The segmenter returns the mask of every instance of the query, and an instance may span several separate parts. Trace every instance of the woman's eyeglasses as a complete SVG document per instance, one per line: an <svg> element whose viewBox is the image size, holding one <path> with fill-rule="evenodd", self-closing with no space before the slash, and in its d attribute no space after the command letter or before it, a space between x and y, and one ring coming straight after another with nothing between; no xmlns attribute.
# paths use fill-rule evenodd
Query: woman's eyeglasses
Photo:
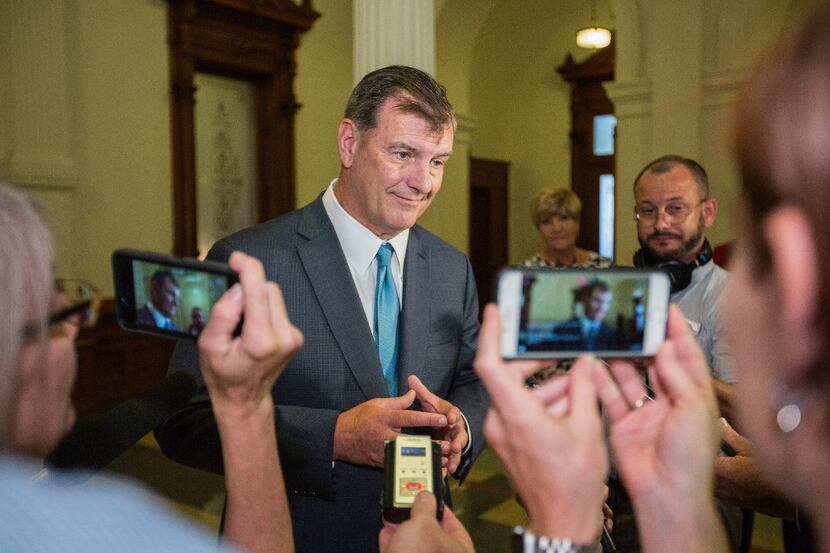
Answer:
<svg viewBox="0 0 830 553"><path fill-rule="evenodd" d="M98 289L89 282L78 279L55 279L55 294L61 304L66 306L48 316L46 327L53 327L60 324L67 323L81 327L91 327L96 323L100 304L100 295ZM43 331L43 327L36 325L26 325L23 330L24 337L29 338L36 337Z"/></svg>

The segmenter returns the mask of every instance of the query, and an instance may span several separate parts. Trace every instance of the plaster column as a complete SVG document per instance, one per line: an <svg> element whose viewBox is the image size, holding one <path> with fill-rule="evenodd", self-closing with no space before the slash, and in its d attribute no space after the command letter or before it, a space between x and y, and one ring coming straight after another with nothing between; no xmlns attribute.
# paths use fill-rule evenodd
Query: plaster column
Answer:
<svg viewBox="0 0 830 553"><path fill-rule="evenodd" d="M634 179L646 162L653 158L651 145L652 137L652 86L650 81L639 79L626 82L611 82L603 84L607 94L614 104L617 118L616 138L617 148L616 162L615 227L615 262L624 266L632 264L632 255L639 247L637 236L636 224L633 218L634 205L633 186Z"/></svg>
<svg viewBox="0 0 830 553"><path fill-rule="evenodd" d="M72 117L70 109L71 88L67 61L66 4L61 0L6 0L0 3L0 178L24 187L29 195L46 209L56 245L58 273L67 276L76 276L72 253L74 242L73 205L74 193L80 177L77 156L73 148Z"/></svg>
<svg viewBox="0 0 830 553"><path fill-rule="evenodd" d="M354 0L353 10L354 24L354 82L356 83L367 73L375 69L389 65L398 64L413 66L433 75L435 74L435 17L433 0Z"/></svg>
<svg viewBox="0 0 830 553"><path fill-rule="evenodd" d="M4 52L1 70L5 82L0 89L0 117L3 121L0 148L0 174L18 183L35 186L74 187L77 182L78 170L71 146L69 88L65 37L64 4L61 0L6 0L0 8L0 51Z"/></svg>

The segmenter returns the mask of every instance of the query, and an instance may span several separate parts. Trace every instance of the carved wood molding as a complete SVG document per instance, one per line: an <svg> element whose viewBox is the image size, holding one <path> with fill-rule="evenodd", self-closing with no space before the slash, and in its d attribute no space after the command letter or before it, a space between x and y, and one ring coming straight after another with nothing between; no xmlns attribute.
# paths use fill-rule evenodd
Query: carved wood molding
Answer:
<svg viewBox="0 0 830 553"><path fill-rule="evenodd" d="M567 55L564 63L557 67L557 71L567 82L574 83L575 81L594 80L613 80L614 76L615 42L613 40L609 46L598 51L581 63L577 63L573 58L569 52Z"/></svg>
<svg viewBox="0 0 830 553"><path fill-rule="evenodd" d="M194 119L195 100L194 73L202 72L248 81L254 86L256 97L256 182L257 216L259 222L294 209L294 116L299 107L294 96L293 83L296 70L294 56L301 33L309 29L318 16L308 0L299 3L288 0L168 0L168 38L170 49L171 117L173 181L174 254L190 256L197 255L197 212Z"/></svg>

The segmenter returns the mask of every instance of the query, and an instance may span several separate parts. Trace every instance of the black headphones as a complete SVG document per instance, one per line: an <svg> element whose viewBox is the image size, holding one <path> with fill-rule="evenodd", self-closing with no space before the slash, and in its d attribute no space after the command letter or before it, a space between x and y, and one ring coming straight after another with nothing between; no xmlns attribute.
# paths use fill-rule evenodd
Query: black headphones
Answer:
<svg viewBox="0 0 830 553"><path fill-rule="evenodd" d="M678 261L668 261L660 262L649 252L642 248L635 252L633 259L634 267L655 267L661 269L669 276L672 294L682 291L690 284L693 271L698 267L702 266L712 260L713 252L708 240L705 239L703 245L693 261L689 263L685 263Z"/></svg>

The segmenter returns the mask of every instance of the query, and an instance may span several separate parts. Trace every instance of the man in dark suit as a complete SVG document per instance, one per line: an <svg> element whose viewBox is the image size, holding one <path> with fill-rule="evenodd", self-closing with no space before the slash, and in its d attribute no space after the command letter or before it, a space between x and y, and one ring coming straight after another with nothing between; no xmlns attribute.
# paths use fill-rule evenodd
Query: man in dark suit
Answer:
<svg viewBox="0 0 830 553"><path fill-rule="evenodd" d="M170 270L157 270L151 276L149 293L150 299L144 307L136 311L136 321L137 325L152 326L172 330L179 330L172 318L177 309L180 296L180 287Z"/></svg>
<svg viewBox="0 0 830 553"><path fill-rule="evenodd" d="M242 231L216 243L208 258L223 261L234 250L242 250L262 260L268 277L283 288L290 319L304 334L306 343L274 387L279 447L290 501L297 552L369 552L378 550L384 440L392 439L405 427L428 427L442 443L443 463L450 474L462 479L484 444L482 425L489 399L471 367L479 329L477 294L470 264L462 253L415 224L441 187L444 165L451 153L456 122L442 86L424 72L408 67L392 66L367 74L351 93L338 133L341 174L316 201L294 212ZM208 398L201 394L157 429L158 440L166 454L183 463L218 472L222 468L218 437ZM198 378L198 359L195 343L181 342L171 361L171 370L186 370Z"/></svg>
<svg viewBox="0 0 830 553"><path fill-rule="evenodd" d="M623 345L616 327L603 322L610 306L612 294L606 282L599 280L594 280L574 290L574 317L564 322L553 324L548 332L544 334L544 339L528 345L528 350L547 351L551 350L562 351L604 351L622 349Z"/></svg>

